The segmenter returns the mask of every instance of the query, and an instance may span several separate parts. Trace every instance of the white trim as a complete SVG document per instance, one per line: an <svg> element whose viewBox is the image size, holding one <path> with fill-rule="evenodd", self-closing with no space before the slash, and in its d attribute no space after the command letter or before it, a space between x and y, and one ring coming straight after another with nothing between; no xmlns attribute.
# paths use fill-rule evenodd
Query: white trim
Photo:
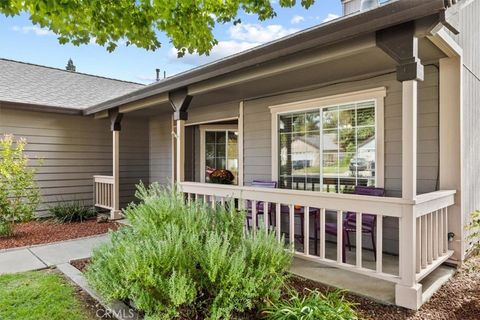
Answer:
<svg viewBox="0 0 480 320"><path fill-rule="evenodd" d="M238 131L237 148L239 148L238 138L240 138L240 134L238 130L238 125L230 124L221 124L215 125L215 124L209 125L199 125L200 135L200 182L205 183L205 175L204 175L206 167L205 166L205 131ZM238 175L240 175L240 162L239 164ZM237 157L239 157L240 153L238 149ZM236 180L238 181L238 176Z"/></svg>
<svg viewBox="0 0 480 320"><path fill-rule="evenodd" d="M244 185L244 102L240 100L239 106L238 129L238 175L237 179L239 187Z"/></svg>
<svg viewBox="0 0 480 320"><path fill-rule="evenodd" d="M232 117L217 119L213 119L202 121L194 122L190 123L186 123L185 126L191 126L209 124L213 124L216 122L221 122L228 121L237 120L240 118L237 116L233 117Z"/></svg>
<svg viewBox="0 0 480 320"><path fill-rule="evenodd" d="M332 106L333 105L350 103L355 102L360 102L364 100L380 99L386 97L386 87L379 87L370 89L340 94L305 100L282 104L274 105L269 107L272 114L275 113L284 113L296 111L300 111L315 108Z"/></svg>
<svg viewBox="0 0 480 320"><path fill-rule="evenodd" d="M379 87L370 89L306 100L276 105L270 106L271 118L271 135L272 139L271 156L271 166L272 170L271 175L273 181L278 181L278 116L285 113L290 113L300 111L316 109L321 109L340 104L358 103L375 100L375 128L376 150L375 177L375 185L378 187L384 187L384 159L385 155L384 148L384 99L386 96L386 87ZM320 175L323 176L322 168L321 164ZM319 146L322 148L322 138ZM323 127L322 119L321 126Z"/></svg>

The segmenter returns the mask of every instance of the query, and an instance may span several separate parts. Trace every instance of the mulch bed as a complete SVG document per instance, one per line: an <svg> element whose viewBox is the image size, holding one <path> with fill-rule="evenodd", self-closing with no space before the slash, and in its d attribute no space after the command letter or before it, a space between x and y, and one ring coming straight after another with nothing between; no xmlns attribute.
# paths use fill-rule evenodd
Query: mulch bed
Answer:
<svg viewBox="0 0 480 320"><path fill-rule="evenodd" d="M96 235L107 233L109 229L116 230L119 225L115 222L109 222L99 223L95 220L89 220L79 223L59 223L53 220L45 220L43 221L34 221L16 224L14 227L14 235L11 237L0 237L0 249L4 249L42 244Z"/></svg>
<svg viewBox="0 0 480 320"><path fill-rule="evenodd" d="M447 282L440 290L436 292L428 302L422 306L420 310L416 312L392 305L381 304L366 298L347 293L345 298L357 304L356 308L361 319L384 320L474 320L480 319L480 254L467 260L450 281ZM319 289L322 293L333 289L322 284L297 277L292 277L289 281L288 285L301 293L305 293L306 289ZM72 261L71 264L82 272L90 262L90 258Z"/></svg>

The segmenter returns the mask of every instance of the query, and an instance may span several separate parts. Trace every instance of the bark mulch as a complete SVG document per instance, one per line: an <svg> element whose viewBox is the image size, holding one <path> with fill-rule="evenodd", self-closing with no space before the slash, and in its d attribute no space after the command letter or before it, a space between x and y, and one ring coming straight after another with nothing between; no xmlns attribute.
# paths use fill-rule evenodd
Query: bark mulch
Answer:
<svg viewBox="0 0 480 320"><path fill-rule="evenodd" d="M34 221L16 224L14 227L14 235L10 237L0 237L0 249L20 247L54 242L79 238L107 233L109 229L115 230L118 228L118 224L114 222L99 223L95 220L88 220L83 222L67 223L59 223L53 220L46 220L42 221Z"/></svg>
<svg viewBox="0 0 480 320"><path fill-rule="evenodd" d="M346 299L357 304L356 308L361 319L382 320L476 320L480 319L480 254L467 260L450 281L449 281L436 292L429 301L425 304L416 312L391 305L381 304L366 298L346 293ZM300 293L305 293L305 289L319 289L322 293L333 289L319 283L297 277L292 277L289 281L289 285ZM90 258L73 261L70 263L82 272L89 263Z"/></svg>

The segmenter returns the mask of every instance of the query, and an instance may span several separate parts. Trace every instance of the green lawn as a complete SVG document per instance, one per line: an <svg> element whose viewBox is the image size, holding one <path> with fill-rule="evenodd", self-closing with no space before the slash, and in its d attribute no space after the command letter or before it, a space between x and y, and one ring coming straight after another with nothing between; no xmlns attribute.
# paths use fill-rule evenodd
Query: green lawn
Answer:
<svg viewBox="0 0 480 320"><path fill-rule="evenodd" d="M81 303L76 299L74 287L66 282L61 276L51 271L39 271L14 274L0 275L0 319L10 319L35 320L39 319L60 320L87 320L89 318Z"/></svg>

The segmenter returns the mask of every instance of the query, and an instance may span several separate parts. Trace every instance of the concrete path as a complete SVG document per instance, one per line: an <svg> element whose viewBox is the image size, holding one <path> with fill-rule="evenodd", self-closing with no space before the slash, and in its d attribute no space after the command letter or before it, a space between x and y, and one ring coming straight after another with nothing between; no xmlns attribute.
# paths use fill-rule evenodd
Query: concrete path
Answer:
<svg viewBox="0 0 480 320"><path fill-rule="evenodd" d="M0 251L0 274L21 272L42 269L51 266L63 263L67 263L72 260L90 257L93 249L102 243L109 241L109 235L95 236L43 245L39 245L26 248L15 249L11 249Z"/></svg>

